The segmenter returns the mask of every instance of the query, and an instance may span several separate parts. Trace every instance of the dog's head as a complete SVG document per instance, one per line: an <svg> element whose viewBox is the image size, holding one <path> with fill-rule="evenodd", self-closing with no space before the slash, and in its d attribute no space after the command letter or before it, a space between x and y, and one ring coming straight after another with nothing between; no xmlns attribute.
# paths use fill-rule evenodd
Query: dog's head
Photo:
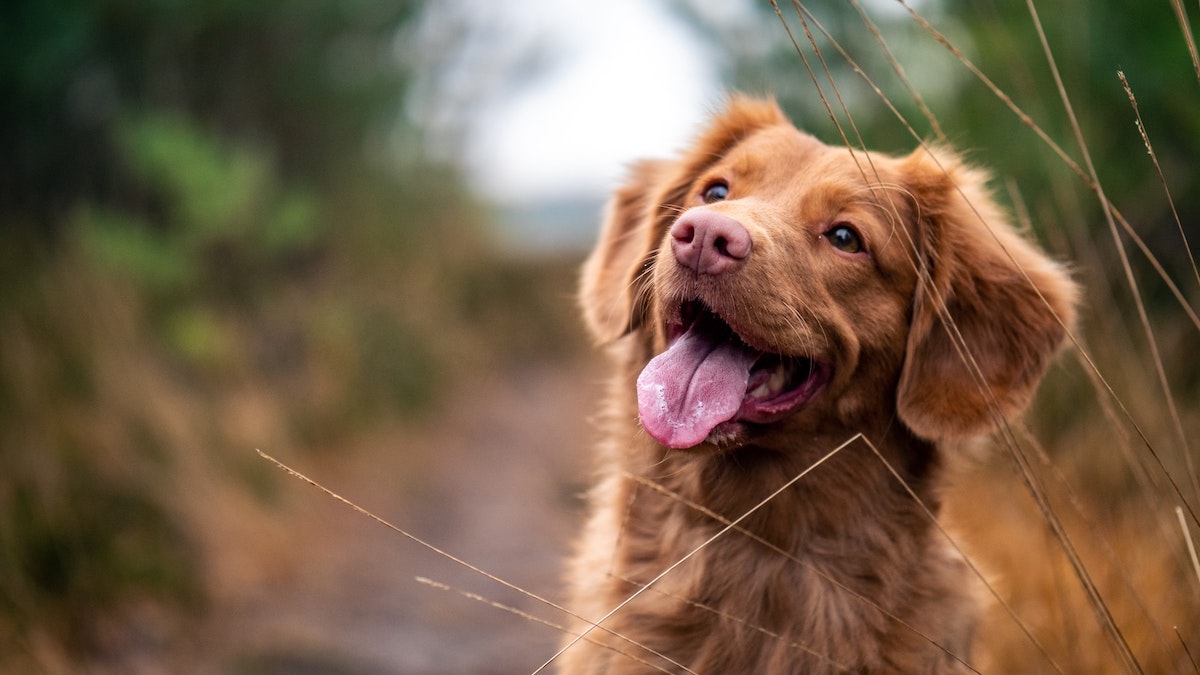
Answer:
<svg viewBox="0 0 1200 675"><path fill-rule="evenodd" d="M982 433L1026 406L1073 319L1076 289L1063 270L1013 230L985 188L986 177L946 151L921 149L903 158L828 146L792 126L772 102L735 98L679 160L640 162L611 202L599 243L583 269L582 299L586 321L597 339L610 341L632 332L647 358L637 384L642 425L660 444L683 448L707 442L717 446L769 441L773 434L861 424L865 415L896 415L917 436L933 441Z"/></svg>

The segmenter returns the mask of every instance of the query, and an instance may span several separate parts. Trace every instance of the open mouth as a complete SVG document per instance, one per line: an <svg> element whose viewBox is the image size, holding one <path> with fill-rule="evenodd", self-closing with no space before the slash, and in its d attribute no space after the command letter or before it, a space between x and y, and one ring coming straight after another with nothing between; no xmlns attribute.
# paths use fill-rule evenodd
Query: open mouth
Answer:
<svg viewBox="0 0 1200 675"><path fill-rule="evenodd" d="M749 346L727 323L701 302L687 302L681 307L678 320L668 326L668 349L650 361L640 375L637 383L639 411L643 427L660 443L673 448L691 448L712 436L727 436L730 423L766 424L777 421L806 404L818 395L830 378L831 370L828 365L813 358L766 353Z"/></svg>

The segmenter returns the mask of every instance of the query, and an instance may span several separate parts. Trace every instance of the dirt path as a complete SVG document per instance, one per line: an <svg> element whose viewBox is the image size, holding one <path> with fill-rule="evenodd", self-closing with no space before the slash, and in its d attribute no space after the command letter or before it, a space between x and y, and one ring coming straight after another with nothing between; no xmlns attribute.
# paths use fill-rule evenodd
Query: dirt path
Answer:
<svg viewBox="0 0 1200 675"><path fill-rule="evenodd" d="M219 629L224 665L238 672L269 673L509 674L531 672L555 652L559 632L473 599L417 581L420 576L559 623L561 614L455 563L357 513L299 481L289 481L285 497L292 506L280 538L286 543L261 586L233 597ZM445 414L422 431L383 433L342 460L295 468L414 535L521 588L545 597L559 599L562 559L578 522L584 453L594 431L587 421L599 386L595 368L584 362L549 363L481 377L453 396Z"/></svg>

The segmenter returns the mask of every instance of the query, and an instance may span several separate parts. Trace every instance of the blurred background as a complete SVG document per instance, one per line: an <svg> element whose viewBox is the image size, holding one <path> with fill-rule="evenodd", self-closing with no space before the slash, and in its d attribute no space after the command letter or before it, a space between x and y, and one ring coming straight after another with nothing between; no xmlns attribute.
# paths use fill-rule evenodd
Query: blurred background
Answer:
<svg viewBox="0 0 1200 675"><path fill-rule="evenodd" d="M0 14L0 672L514 673L534 671L559 642L562 614L346 507L259 457L260 448L417 537L527 592L558 600L561 562L578 521L603 367L580 328L573 302L576 269L594 236L602 203L629 160L678 150L731 89L775 94L798 125L825 140L905 153L923 140L945 140L996 172L998 194L1056 255L1070 261L1087 291L1078 340L1050 375L1016 451L1000 445L957 468L947 517L993 585L977 663L983 672L1192 672L1200 649L1200 584L1185 542L1200 502L1192 455L1200 445L1200 282L1189 246L1200 244L1200 73L1193 41L1200 10L1172 1L1064 0L1039 17L1056 64L1052 69L1026 3L876 0L813 7L746 0L615 0L600 4L527 1L10 0ZM1120 219L1110 224L1092 189L1084 149ZM1069 532L1071 556L1048 524L1046 510ZM1078 135L1059 95L1056 73L1078 119ZM1039 508L1025 484L1048 495ZM1125 72L1136 108L1117 77Z"/></svg>

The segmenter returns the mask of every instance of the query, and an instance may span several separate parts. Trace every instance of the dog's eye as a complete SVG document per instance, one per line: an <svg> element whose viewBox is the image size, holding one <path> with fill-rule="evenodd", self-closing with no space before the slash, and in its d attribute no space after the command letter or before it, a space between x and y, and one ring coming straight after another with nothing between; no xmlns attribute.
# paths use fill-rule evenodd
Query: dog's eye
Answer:
<svg viewBox="0 0 1200 675"><path fill-rule="evenodd" d="M825 237L834 248L847 253L859 253L865 250L863 243L858 233L850 226L843 224L837 224L825 233Z"/></svg>
<svg viewBox="0 0 1200 675"><path fill-rule="evenodd" d="M708 186L702 194L703 203L710 204L724 200L728 197L729 189L727 184L723 182L717 182Z"/></svg>

